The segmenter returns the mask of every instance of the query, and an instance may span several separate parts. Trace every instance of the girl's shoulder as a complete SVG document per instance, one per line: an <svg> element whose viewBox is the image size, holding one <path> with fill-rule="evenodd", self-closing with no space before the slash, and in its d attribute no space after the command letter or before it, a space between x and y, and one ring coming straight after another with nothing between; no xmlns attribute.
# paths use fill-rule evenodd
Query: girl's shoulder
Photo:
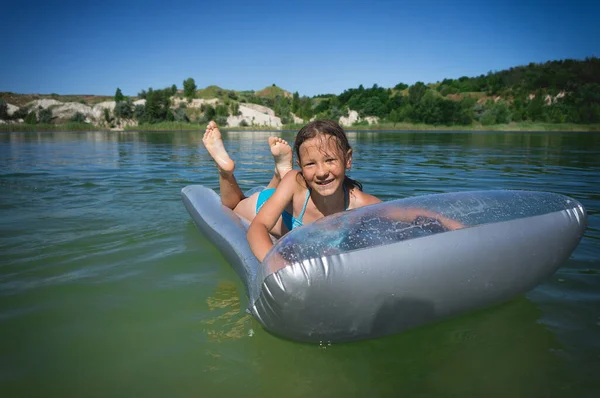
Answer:
<svg viewBox="0 0 600 398"><path fill-rule="evenodd" d="M350 190L350 204L349 208L357 208L374 204L382 202L380 199L372 195L366 193L362 191L355 187Z"/></svg>
<svg viewBox="0 0 600 398"><path fill-rule="evenodd" d="M281 187L286 190L291 191L295 194L306 191L307 189L306 185L303 178L301 174L298 170L291 170L283 177L278 188Z"/></svg>

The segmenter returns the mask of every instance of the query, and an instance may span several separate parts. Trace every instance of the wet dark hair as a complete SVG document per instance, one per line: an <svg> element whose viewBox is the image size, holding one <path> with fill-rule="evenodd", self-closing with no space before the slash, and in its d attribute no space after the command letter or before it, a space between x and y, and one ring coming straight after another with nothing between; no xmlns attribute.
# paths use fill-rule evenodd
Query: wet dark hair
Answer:
<svg viewBox="0 0 600 398"><path fill-rule="evenodd" d="M297 134L294 144L294 151L296 154L298 160L300 160L300 146L307 140L323 135L328 137L334 139L338 151L345 165L348 159L348 152L352 149L350 145L345 131L338 123L332 120L315 120L304 126ZM346 175L345 177L344 184L347 189L355 187L362 191L362 184Z"/></svg>

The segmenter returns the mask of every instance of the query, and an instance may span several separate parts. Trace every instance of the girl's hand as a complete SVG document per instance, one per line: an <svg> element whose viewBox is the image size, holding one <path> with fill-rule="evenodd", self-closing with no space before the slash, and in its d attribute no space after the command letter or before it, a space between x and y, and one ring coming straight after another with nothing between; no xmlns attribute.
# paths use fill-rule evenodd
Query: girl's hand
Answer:
<svg viewBox="0 0 600 398"><path fill-rule="evenodd" d="M274 273L288 265L288 263L281 255L281 254L275 251L267 256L263 264L269 272L268 274Z"/></svg>

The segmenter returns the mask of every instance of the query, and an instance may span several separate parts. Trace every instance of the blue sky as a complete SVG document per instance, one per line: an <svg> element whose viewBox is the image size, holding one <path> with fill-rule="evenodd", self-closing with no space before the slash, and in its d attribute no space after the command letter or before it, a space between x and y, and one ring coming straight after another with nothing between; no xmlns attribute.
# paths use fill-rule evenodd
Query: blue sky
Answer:
<svg viewBox="0 0 600 398"><path fill-rule="evenodd" d="M447 78L473 76L524 64L569 58L581 59L600 54L600 1L584 0L531 0L494 2L425 0L421 1L289 1L237 0L201 1L123 1L85 2L49 0L45 3L13 2L2 6L0 17L0 90L21 93L40 93L113 95L118 86L125 95L135 95L147 87L162 88L176 84L180 89L184 79L193 77L199 89L214 84L233 90L259 90L272 84L302 95L338 93L358 85L392 87L398 83L433 82Z"/></svg>

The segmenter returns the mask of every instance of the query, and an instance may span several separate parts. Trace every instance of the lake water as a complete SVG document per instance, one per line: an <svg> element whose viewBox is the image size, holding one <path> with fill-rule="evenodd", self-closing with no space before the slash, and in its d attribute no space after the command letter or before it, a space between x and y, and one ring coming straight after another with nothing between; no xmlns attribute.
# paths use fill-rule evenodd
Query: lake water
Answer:
<svg viewBox="0 0 600 398"><path fill-rule="evenodd" d="M233 397L237 396L288 397L406 396L591 397L600 393L600 134L563 133L431 132L370 132L348 133L355 152L352 176L363 183L365 190L385 200L432 193L488 189L523 189L547 191L572 196L586 206L589 215L587 232L575 252L558 272L528 294L498 306L382 339L327 346L295 343L272 336L244 311L248 302L241 281L219 253L197 230L181 202L180 189L190 183L219 187L215 167L201 143L202 132L153 133L149 132L0 133L0 396L5 397ZM226 146L237 163L237 177L244 190L269 181L273 167L264 132L232 132L225 134ZM293 141L294 133L283 133L283 137Z"/></svg>

